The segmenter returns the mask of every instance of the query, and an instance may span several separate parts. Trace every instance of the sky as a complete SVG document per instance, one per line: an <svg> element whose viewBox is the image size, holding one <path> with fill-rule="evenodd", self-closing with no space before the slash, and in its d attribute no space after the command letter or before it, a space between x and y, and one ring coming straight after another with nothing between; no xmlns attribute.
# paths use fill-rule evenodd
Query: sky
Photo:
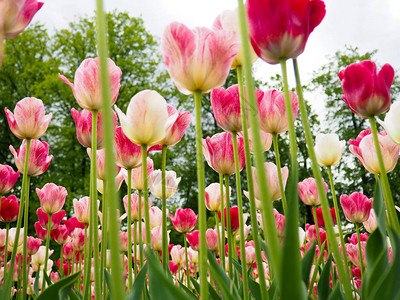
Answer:
<svg viewBox="0 0 400 300"><path fill-rule="evenodd" d="M338 49L344 49L345 45L356 46L363 52L378 49L377 60L380 65L387 63L391 64L400 73L400 0L326 0L326 17L310 36L305 51L298 59L302 80L305 84L311 77L312 71L317 69L327 62L327 55L333 55ZM161 37L164 29L169 23L176 21L180 22L191 28L200 26L211 27L214 20L224 10L237 8L237 0L140 0L104 0L105 10L127 11L132 16L142 16L145 26L151 34ZM95 0L42 0L45 4L33 20L43 23L51 30L64 28L80 16L93 16L95 7ZM257 63L257 71L255 76L268 78L273 75L280 72L280 67L276 65L270 65L260 60ZM314 95L312 101L314 110L321 111L322 107ZM292 76L289 83L294 87L294 80Z"/></svg>

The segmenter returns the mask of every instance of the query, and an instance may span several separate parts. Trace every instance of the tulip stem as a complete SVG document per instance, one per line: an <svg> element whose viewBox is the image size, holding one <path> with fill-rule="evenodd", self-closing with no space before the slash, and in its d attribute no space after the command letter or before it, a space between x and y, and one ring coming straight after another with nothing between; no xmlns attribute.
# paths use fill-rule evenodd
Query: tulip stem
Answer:
<svg viewBox="0 0 400 300"><path fill-rule="evenodd" d="M236 132L232 132L232 136L234 155L235 168L236 184L236 191L237 197L239 218L239 222L240 250L240 256L242 269L243 289L243 300L249 300L248 287L248 276L244 275L247 269L246 259L245 244L244 226L243 213L242 192L241 187L240 170L238 153L237 134Z"/></svg>
<svg viewBox="0 0 400 300"><path fill-rule="evenodd" d="M379 142L377 129L375 117L370 117L369 120L371 125L371 129L374 141L377 156L379 165L379 169L381 170L380 175L380 179L382 186L385 202L389 217L389 226L399 233L400 231L400 227L393 200L391 190L389 184L385 167L380 146Z"/></svg>
<svg viewBox="0 0 400 300"><path fill-rule="evenodd" d="M197 171L198 185L198 203L199 225L199 244L200 250L199 261L200 283L200 298L207 300L208 296L207 266L207 257L206 234L207 224L205 202L205 174L203 157L202 144L202 135L201 112L201 90L197 90L193 93L195 105L195 114L196 150Z"/></svg>
<svg viewBox="0 0 400 300"><path fill-rule="evenodd" d="M316 213L316 206L312 206L313 217L315 225L317 240L318 246L320 251L324 251L321 248L321 240L319 230L318 221Z"/></svg>
<svg viewBox="0 0 400 300"><path fill-rule="evenodd" d="M147 145L141 145L142 161L142 173L143 181L144 209L144 213L146 236L146 245L147 249L151 249L151 242L150 221L149 211L148 196L148 184L147 175L148 177L147 170Z"/></svg>
<svg viewBox="0 0 400 300"><path fill-rule="evenodd" d="M221 209L220 207L221 215L221 228L218 228L218 230L221 230L221 242L219 254L221 266L222 266L225 271L225 245L226 241L225 234L225 226L224 201L225 203L224 195L224 188L223 175L219 173L220 189ZM227 193L230 191L225 191Z"/></svg>
<svg viewBox="0 0 400 300"><path fill-rule="evenodd" d="M131 204L131 186L132 170L130 167L127 171L128 182L127 183L127 234L128 242L127 240L128 248L128 292L132 287L133 283L132 276L132 236L131 227L132 223L131 218L131 209L132 211Z"/></svg>
<svg viewBox="0 0 400 300"><path fill-rule="evenodd" d="M25 155L23 176L22 185L20 204L18 215L17 225L15 235L13 247L10 262L9 272L6 276L5 283L2 290L2 295L1 299L6 299L10 298L11 292L11 288L13 277L14 272L15 260L17 252L19 238L23 215L24 213L24 200L27 189L29 194L29 182L28 169L29 157L30 151L31 139L26 139L26 150ZM26 272L26 268L25 268L23 272ZM25 273L22 274L25 276ZM26 281L23 282L27 283Z"/></svg>
<svg viewBox="0 0 400 300"><path fill-rule="evenodd" d="M263 300L268 298L267 288L265 278L265 273L263 268L263 264L259 239L259 232L254 192L254 186L252 173L251 168L251 159L250 150L248 129L246 113L248 109L245 102L244 88L242 67L237 65L237 71L239 90L240 106L241 112L242 128L245 154L246 172L248 188L249 192L250 214L251 221L252 225L252 232L256 256L256 261L259 277L261 297Z"/></svg>
<svg viewBox="0 0 400 300"><path fill-rule="evenodd" d="M216 211L214 211L214 215L216 224L216 227L218 239L218 247L221 251L222 248L221 247L222 242L221 244L221 236L220 232L219 221L218 212ZM220 264L222 265L221 262ZM220 259L221 261L221 258Z"/></svg>
<svg viewBox="0 0 400 300"><path fill-rule="evenodd" d="M138 222L139 227L138 231L139 231L138 235L139 239L139 246L140 264L140 270L143 266L144 262L143 240L142 239L142 217L143 219L142 212L142 191L140 190L138 190L138 218L139 218Z"/></svg>
<svg viewBox="0 0 400 300"><path fill-rule="evenodd" d="M111 283L113 294L113 298L118 299L125 299L125 288L123 279L119 254L119 223L117 219L117 197L115 178L115 166L113 148L113 136L114 132L113 119L111 108L111 102L110 81L108 69L107 53L106 23L105 19L102 0L96 0L97 7L96 10L96 22L98 49L100 60L100 68L101 90L102 101L103 125L105 152L105 163L106 179L108 194L108 203L110 227L109 234L111 258L111 268L112 272ZM101 299L98 278L95 283L96 289L96 299ZM94 269L98 271L98 266ZM97 260L99 258L97 254Z"/></svg>
<svg viewBox="0 0 400 300"><path fill-rule="evenodd" d="M50 214L48 214L47 234L46 242L46 246L45 259L43 272L47 272L48 254L49 252L50 236L52 221L52 215ZM42 287L41 291L43 292L45 290L46 284L46 280L43 279L42 282Z"/></svg>
<svg viewBox="0 0 400 300"><path fill-rule="evenodd" d="M2 274L7 274L7 266L8 250L8 244L9 234L10 222L7 222L6 225L6 234L5 241L4 258L4 273Z"/></svg>
<svg viewBox="0 0 400 300"><path fill-rule="evenodd" d="M134 279L136 279L137 273L137 242L136 238L137 234L137 222L135 219L133 222L134 229L133 236L134 254L134 260L133 267L134 275Z"/></svg>
<svg viewBox="0 0 400 300"><path fill-rule="evenodd" d="M88 294L88 290L87 286L89 285L87 280L88 280L87 276L88 272L92 272L90 270L90 267L88 263L91 259L89 258L90 242L88 238L88 233L87 235L88 228L88 224L86 223L84 223L84 277L83 288L83 292ZM90 234L90 227L89 229L89 236ZM90 275L89 278L90 280Z"/></svg>
<svg viewBox="0 0 400 300"><path fill-rule="evenodd" d="M167 149L167 145L163 145L162 148L161 173L162 171L162 266L166 273L169 269L168 241L167 225L166 202L166 165Z"/></svg>
<svg viewBox="0 0 400 300"><path fill-rule="evenodd" d="M187 235L185 231L184 234L184 240L185 254L186 270L187 288L190 289L190 272L188 258L187 240Z"/></svg>
<svg viewBox="0 0 400 300"><path fill-rule="evenodd" d="M346 250L344 246L345 244L343 232L341 224L341 220L340 217L338 204L337 200L336 195L333 178L331 167L332 166L327 166L328 174L329 176L330 184L335 211L336 220L338 227L341 247L342 249L343 258L345 266L346 272L347 273L349 273L349 269L348 264Z"/></svg>
<svg viewBox="0 0 400 300"><path fill-rule="evenodd" d="M61 279L64 275L63 259L63 245L65 244L61 244L60 257L60 264L59 273Z"/></svg>
<svg viewBox="0 0 400 300"><path fill-rule="evenodd" d="M348 274L344 268L344 266L333 228L333 221L330 213L328 200L327 199L325 189L323 184L321 172L319 168L315 153L312 134L308 120L308 116L302 90L297 61L295 58L293 61L296 81L296 88L299 101L299 108L307 146L308 153L312 163L312 168L314 177L316 180L319 196L321 200L321 204L327 237L333 253L340 278L344 288L345 297L349 300L353 298L352 291Z"/></svg>
<svg viewBox="0 0 400 300"><path fill-rule="evenodd" d="M22 299L26 298L27 289L28 275L28 269L29 265L27 265L27 236L28 232L29 210L29 193L30 177L28 174L27 181L27 189L25 189L25 206L24 211L25 209L24 216L24 231L23 252L23 265L22 269L23 273L23 282Z"/></svg>
<svg viewBox="0 0 400 300"><path fill-rule="evenodd" d="M360 264L361 276L361 280L365 279L364 278L364 271L363 260L361 244L360 233L360 225L359 223L355 223L356 230L357 234L358 248L359 252Z"/></svg>
<svg viewBox="0 0 400 300"><path fill-rule="evenodd" d="M103 180L103 184L102 207L102 219L101 226L102 230L101 235L101 244L100 277L100 281L102 290L102 292L104 298L106 293L107 288L106 281L105 283L104 271L107 261L106 262L107 250L107 246L108 212L108 206L107 202L108 200L106 184L105 180Z"/></svg>
<svg viewBox="0 0 400 300"><path fill-rule="evenodd" d="M281 166L278 141L278 136L277 132L272 134L273 138L273 143L276 161L277 170L281 196L284 213L286 216L288 211L286 197L285 193L285 189L283 185Z"/></svg>
<svg viewBox="0 0 400 300"><path fill-rule="evenodd" d="M233 279L233 265L232 258L233 260L232 253L232 243L231 222L230 206L229 187L229 175L225 174L224 177L225 181L226 201L226 206L225 210L226 214L226 222L225 224L227 233L228 245L228 273L230 278ZM225 211L221 212L221 215L225 213L223 212Z"/></svg>

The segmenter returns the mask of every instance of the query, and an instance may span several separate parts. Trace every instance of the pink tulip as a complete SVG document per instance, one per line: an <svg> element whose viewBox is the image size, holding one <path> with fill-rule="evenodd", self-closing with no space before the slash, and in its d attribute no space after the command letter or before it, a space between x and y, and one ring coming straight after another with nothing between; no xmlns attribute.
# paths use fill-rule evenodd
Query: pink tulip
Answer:
<svg viewBox="0 0 400 300"><path fill-rule="evenodd" d="M89 58L84 60L75 72L74 84L69 81L65 76L59 74L60 79L71 87L75 98L82 109L93 110L101 110L102 108L101 88L100 79L100 62L99 58ZM108 59L108 69L110 82L111 94L110 105L115 104L120 88L120 78L122 74L121 70L115 64L109 57Z"/></svg>
<svg viewBox="0 0 400 300"><path fill-rule="evenodd" d="M217 211L221 210L221 193L220 184L218 183L211 183L205 190L205 203L208 210L213 211ZM224 185L223 188L223 199L226 199L226 190ZM229 196L231 192L231 187L229 187Z"/></svg>
<svg viewBox="0 0 400 300"><path fill-rule="evenodd" d="M120 246L120 251L123 252L127 252L128 250L129 245L128 244L128 237L127 232L123 232L121 231L119 232Z"/></svg>
<svg viewBox="0 0 400 300"><path fill-rule="evenodd" d="M386 63L378 73L377 68L375 63L369 60L365 60L358 63L354 63L350 65L345 69L340 71L338 75L341 81L344 94L342 97L351 110L356 114L364 118L381 114L389 110L391 103L390 89L394 78L394 70L392 66Z"/></svg>
<svg viewBox="0 0 400 300"><path fill-rule="evenodd" d="M269 150L272 144L272 135L261 130L260 133L261 140L263 151L264 152ZM249 144L250 152L254 154L253 145L252 140L253 142L252 133L252 132L249 127L248 132ZM240 136L243 136L243 134L241 131Z"/></svg>
<svg viewBox="0 0 400 300"><path fill-rule="evenodd" d="M105 149L101 149L96 151L96 164L97 178L103 180L104 180L106 176L105 171L105 164L106 166L105 159ZM92 148L87 148L87 152L90 159L92 158L91 149ZM115 165L116 170L116 174L119 173L119 172L121 168L120 167Z"/></svg>
<svg viewBox="0 0 400 300"><path fill-rule="evenodd" d="M130 101L128 106L126 116L116 105L115 108L119 117L124 134L134 143L138 145L144 145L151 146L160 142L166 136L166 130L172 123L167 123L168 117L168 111L166 101L160 94L155 91L149 90L145 90L136 94Z"/></svg>
<svg viewBox="0 0 400 300"><path fill-rule="evenodd" d="M61 245L66 243L70 241L71 240L69 235L70 233L67 226L65 225L59 225L56 229L52 230L50 234L51 234L51 238L53 238L57 243Z"/></svg>
<svg viewBox="0 0 400 300"><path fill-rule="evenodd" d="M45 109L42 100L33 97L29 98L28 97L19 101L16 105L14 110L14 114L5 107L5 111L9 126L11 130L15 136L21 139L38 139L43 136L43 135L47 129L49 124L52 117L52 114L45 115Z"/></svg>
<svg viewBox="0 0 400 300"><path fill-rule="evenodd" d="M367 220L369 216L372 207L372 203L373 199L371 197L370 199L361 193L359 192L355 192L349 196L347 195L341 195L340 200L341 205L346 218L348 220L353 223L361 223Z"/></svg>
<svg viewBox="0 0 400 300"><path fill-rule="evenodd" d="M61 223L67 211L63 210L61 211L60 211L51 215L51 230L56 229ZM37 209L37 214L39 222L39 223L42 227L42 228L47 230L48 226L49 216L49 214L47 214L40 208Z"/></svg>
<svg viewBox="0 0 400 300"><path fill-rule="evenodd" d="M17 197L13 195L9 195L11 196L1 198L0 219L0 221L5 222L13 222L17 220L20 206Z"/></svg>
<svg viewBox="0 0 400 300"><path fill-rule="evenodd" d="M288 122L285 105L284 98L284 93L273 89L265 91L262 97L258 97L258 105L260 121L260 127L263 131L271 134L275 133L278 134L282 134L288 130ZM292 110L293 120L295 121L297 116L298 108L298 100L296 95L294 92L290 92L290 97L292 105Z"/></svg>
<svg viewBox="0 0 400 300"><path fill-rule="evenodd" d="M232 134L230 133L224 132L216 134L210 138L203 139L203 153L207 162L210 167L214 169L217 173L225 175L230 175L235 174L235 169L233 147ZM245 163L244 146L243 137L237 137L239 165L240 171L244 168Z"/></svg>
<svg viewBox="0 0 400 300"><path fill-rule="evenodd" d="M358 136L356 140L350 140L349 142L350 144L349 149L358 159L363 166L370 172L374 174L379 174L381 173L374 143L372 134L370 129L362 131ZM400 146L394 143L384 130L378 134L378 138L381 150L385 168L385 172L388 173L392 171L395 167L399 158L399 154Z"/></svg>
<svg viewBox="0 0 400 300"><path fill-rule="evenodd" d="M320 204L320 199L317 186L316 181L314 178L310 177L298 183L298 190L300 198L303 202L304 204L312 206L316 206ZM322 178L325 190L326 193L328 189L328 186Z"/></svg>
<svg viewBox="0 0 400 300"><path fill-rule="evenodd" d="M186 236L191 248L196 251L199 251L199 246L200 248L199 241L199 230L196 230L191 233L188 233Z"/></svg>
<svg viewBox="0 0 400 300"><path fill-rule="evenodd" d="M90 198L86 196L87 197L80 198L79 200L75 199L73 201L74 208L76 217L78 221L86 224L90 223L90 217L89 219L90 211ZM97 210L98 212L100 202L101 201L97 200Z"/></svg>
<svg viewBox="0 0 400 300"><path fill-rule="evenodd" d="M245 247L245 251L246 263L249 265L254 263L256 259L256 255L255 248L254 246L249 245Z"/></svg>
<svg viewBox="0 0 400 300"><path fill-rule="evenodd" d="M122 171L120 170L115 178L115 180L116 190L119 191L121 187L123 180L124 182L124 177ZM97 179L97 189L102 195L104 191L104 181L98 178Z"/></svg>
<svg viewBox="0 0 400 300"><path fill-rule="evenodd" d="M45 142L33 139L30 146L28 166L28 176L36 176L40 175L46 171L54 155L49 155L49 145ZM20 173L23 173L25 157L26 149L26 140L23 140L21 147L16 151L13 146L10 146L10 150L14 157L15 163Z"/></svg>
<svg viewBox="0 0 400 300"><path fill-rule="evenodd" d="M34 224L36 235L40 240L45 241L46 241L47 237L47 230L42 227L39 222L40 221L34 223L36 224Z"/></svg>
<svg viewBox="0 0 400 300"><path fill-rule="evenodd" d="M196 225L197 221L198 215L195 214L193 210L189 208L185 209L180 208L176 211L175 216L174 216L170 214L169 216L174 227L178 232L184 232L186 233L192 231Z"/></svg>
<svg viewBox="0 0 400 300"><path fill-rule="evenodd" d="M27 239L27 254L29 255L33 255L37 253L42 242L39 238L35 238L31 236L28 236Z"/></svg>
<svg viewBox="0 0 400 300"><path fill-rule="evenodd" d="M14 172L13 168L7 165L4 165L0 164L0 194L6 194L10 192L13 188L19 176L19 171L15 172Z"/></svg>
<svg viewBox="0 0 400 300"><path fill-rule="evenodd" d="M64 205L66 197L68 193L65 187L55 185L54 183L47 183L42 189L36 188L36 192L38 196L40 201L40 205L43 211L47 214L54 214L62 209Z"/></svg>
<svg viewBox="0 0 400 300"><path fill-rule="evenodd" d="M206 232L206 240L207 248L212 251L214 251L218 250L218 245L219 243L218 238L218 234L216 229L214 229L209 228Z"/></svg>
<svg viewBox="0 0 400 300"><path fill-rule="evenodd" d="M181 180L181 177L177 178L175 172L173 171L167 171L165 172L166 182L166 199L170 198L176 193L178 185ZM162 174L161 170L154 170L152 176L151 180L152 184L150 188L151 193L157 198L162 199Z"/></svg>
<svg viewBox="0 0 400 300"><path fill-rule="evenodd" d="M169 261L169 266L171 274L176 274L179 269L179 265L173 262L174 261Z"/></svg>
<svg viewBox="0 0 400 300"><path fill-rule="evenodd" d="M275 209L274 210L274 214L277 231L279 236L284 236L286 227L286 221L285 216L281 214Z"/></svg>
<svg viewBox="0 0 400 300"><path fill-rule="evenodd" d="M76 229L72 232L72 239L73 249L77 251L84 251L85 238L85 234L83 229L78 228L74 228Z"/></svg>
<svg viewBox="0 0 400 300"><path fill-rule="evenodd" d="M150 229L154 229L153 228L158 226L162 226L162 213L161 209L155 206L156 207L152 207L149 209L150 223ZM166 213L168 216L168 209L165 210L167 211Z"/></svg>
<svg viewBox="0 0 400 300"><path fill-rule="evenodd" d="M357 245L358 243L358 238L357 233L354 233L350 236L352 237L348 237L348 241L352 244ZM365 242L368 240L368 233L360 233L360 241Z"/></svg>
<svg viewBox="0 0 400 300"><path fill-rule="evenodd" d="M138 221L139 219L139 202L138 195L136 194L131 194L131 220L134 221ZM128 195L127 195L123 197L123 202L126 213L128 213ZM141 215L143 219L144 217L144 201L142 198L141 205L141 210L142 208ZM149 210L152 204L152 200L150 198L149 201Z"/></svg>
<svg viewBox="0 0 400 300"><path fill-rule="evenodd" d="M357 244L345 244L345 247L348 260L358 267L361 267L361 261L359 253L359 248ZM366 242L360 242L362 251L362 258L363 266L366 266L367 263L366 258Z"/></svg>
<svg viewBox="0 0 400 300"><path fill-rule="evenodd" d="M371 208L369 216L367 220L363 222L363 225L366 230L370 233L372 233L377 227L377 221L375 212L373 208Z"/></svg>
<svg viewBox="0 0 400 300"><path fill-rule="evenodd" d="M132 169L132 174L131 183L132 189L139 190L143 190L144 186L143 181L143 173L142 166L141 166L134 169ZM147 172L148 178L147 176L148 183L151 183L151 180L154 167L153 166L153 161L151 158L147 157ZM128 181L127 171L123 169L121 171L124 177L125 182L127 183Z"/></svg>
<svg viewBox="0 0 400 300"><path fill-rule="evenodd" d="M185 248L180 245L174 245L172 248L170 253L172 261L177 264L182 265L185 263Z"/></svg>
<svg viewBox="0 0 400 300"><path fill-rule="evenodd" d="M318 237L315 225L306 224L306 240L311 243L317 242ZM318 228L321 244L322 245L326 240L326 232L324 229L320 228ZM327 247L327 245L324 246Z"/></svg>
<svg viewBox="0 0 400 300"><path fill-rule="evenodd" d="M29 24L34 16L44 3L36 0L6 0L1 2L1 28L2 34L5 39L13 39L23 31Z"/></svg>
<svg viewBox="0 0 400 300"><path fill-rule="evenodd" d="M151 230L151 247L156 251L162 251L162 228L161 226L157 226ZM169 237L167 234L168 240L168 244L169 242Z"/></svg>
<svg viewBox="0 0 400 300"><path fill-rule="evenodd" d="M257 55L267 62L273 64L279 63L281 59L297 58L304 50L309 36L316 26L320 24L325 15L325 4L320 0L302 0L298 1L286 0L271 0L267 1L259 0L248 0L246 4L251 42Z"/></svg>
<svg viewBox="0 0 400 300"><path fill-rule="evenodd" d="M67 242L69 243L64 244L62 248L63 254L64 259L69 260L71 260L73 257L73 243L71 242Z"/></svg>
<svg viewBox="0 0 400 300"><path fill-rule="evenodd" d="M161 43L164 61L169 74L180 91L186 95L191 94L198 90L203 93L207 93L214 88L223 85L228 75L233 60L240 48L239 37L232 31L227 31L221 30L215 31L205 28L196 28L192 31L182 24L175 22L168 25L164 32Z"/></svg>
<svg viewBox="0 0 400 300"><path fill-rule="evenodd" d="M141 146L137 145L130 141L130 140L123 132L122 128L120 126L116 128L114 140L115 156L115 160L117 165L125 169L133 169L141 165L142 161L141 150Z"/></svg>

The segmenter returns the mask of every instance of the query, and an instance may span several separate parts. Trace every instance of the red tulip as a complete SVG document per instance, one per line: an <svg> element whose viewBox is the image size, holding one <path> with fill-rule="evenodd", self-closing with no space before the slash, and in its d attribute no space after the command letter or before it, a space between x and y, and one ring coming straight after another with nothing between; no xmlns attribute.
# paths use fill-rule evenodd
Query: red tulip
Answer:
<svg viewBox="0 0 400 300"><path fill-rule="evenodd" d="M0 194L6 194L10 192L13 188L19 176L19 171L15 172L14 172L13 168L7 165L4 165L0 164Z"/></svg>
<svg viewBox="0 0 400 300"><path fill-rule="evenodd" d="M322 208L316 208L316 214L318 225L318 226L323 227L325 226L325 222L323 217ZM336 221L336 219L335 208L333 207L331 208L330 209L330 213L332 218L333 224L334 225ZM314 211L312 211L313 216L314 215Z"/></svg>
<svg viewBox="0 0 400 300"><path fill-rule="evenodd" d="M304 50L309 36L316 26L320 24L325 15L325 4L320 0L248 0L246 4L251 41L254 49L257 55L267 62L273 64L279 63L281 59L297 58Z"/></svg>
<svg viewBox="0 0 400 300"><path fill-rule="evenodd" d="M28 176L36 176L40 175L46 171L54 155L49 155L49 145L45 142L33 139L30 146L28 168ZM23 140L21 147L16 152L13 146L10 146L10 150L14 157L15 163L20 173L23 173L25 157L26 149L26 140Z"/></svg>
<svg viewBox="0 0 400 300"><path fill-rule="evenodd" d="M142 161L141 150L141 146L134 143L123 133L122 127L118 126L115 131L114 143L115 153L115 158L116 164L122 168L127 169L133 169L141 165Z"/></svg>
<svg viewBox="0 0 400 300"><path fill-rule="evenodd" d="M18 217L19 209L20 205L16 196L12 195L9 195L11 196L1 198L0 219L0 221L5 222L12 222L16 221Z"/></svg>
<svg viewBox="0 0 400 300"><path fill-rule="evenodd" d="M39 221L37 222L35 222L34 227L35 227L35 231L38 238L43 241L46 241L47 237L47 230L42 227Z"/></svg>
<svg viewBox="0 0 400 300"><path fill-rule="evenodd" d="M310 177L298 183L298 190L300 198L303 202L304 204L312 206L316 206L320 204L320 199L317 186L316 181L314 178ZM325 190L326 193L328 189L328 186L322 178Z"/></svg>
<svg viewBox="0 0 400 300"><path fill-rule="evenodd" d="M230 208L231 226L231 231L234 232L238 230L239 228L239 222L238 207L236 206ZM227 227L227 221L226 210L226 206L224 210L225 222L225 227ZM219 217L221 220L221 212L218 212ZM241 217L243 217L242 215Z"/></svg>
<svg viewBox="0 0 400 300"><path fill-rule="evenodd" d="M196 225L198 216L195 214L193 210L189 208L185 209L180 208L176 211L175 216L174 216L170 214L169 216L174 227L178 232L184 232L186 233L192 231Z"/></svg>
<svg viewBox="0 0 400 300"><path fill-rule="evenodd" d="M196 251L199 251L199 246L200 248L199 241L199 230L196 230L191 233L188 233L186 236L191 248Z"/></svg>
<svg viewBox="0 0 400 300"><path fill-rule="evenodd" d="M198 90L205 94L214 88L223 85L228 75L233 60L240 48L239 37L232 31L227 31L221 30L215 31L205 28L196 28L192 31L182 24L176 22L169 25L165 30L162 39L161 45L163 54L164 62L171 77L180 91L185 94L191 94Z"/></svg>
<svg viewBox="0 0 400 300"><path fill-rule="evenodd" d="M340 200L341 205L346 218L348 220L353 223L361 223L367 220L369 216L372 207L372 203L373 199L371 197L370 199L361 193L359 192L355 192L349 196L347 195L341 195Z"/></svg>
<svg viewBox="0 0 400 300"><path fill-rule="evenodd" d="M364 118L381 114L389 110L391 103L390 89L394 78L394 71L393 67L386 63L378 73L377 68L375 63L369 60L365 60L358 63L354 63L350 65L345 69L339 72L339 77L341 81L344 94L342 97L351 110L356 114Z"/></svg>
<svg viewBox="0 0 400 300"><path fill-rule="evenodd" d="M40 205L43 211L47 214L54 214L60 211L64 205L66 197L68 193L65 187L55 185L54 183L47 183L42 189L36 188L36 192L38 196L40 201Z"/></svg>
<svg viewBox="0 0 400 300"><path fill-rule="evenodd" d="M79 228L84 229L85 224L78 221L76 217L72 217L67 220L63 220L63 222L67 227L68 230L71 234L73 232L75 228Z"/></svg>
<svg viewBox="0 0 400 300"><path fill-rule="evenodd" d="M67 211L63 210L61 211L60 211L51 215L51 230L56 229L61 223ZM42 227L42 228L47 230L49 218L49 215L44 212L42 212L44 211L40 208L37 209L37 214L39 222L39 223Z"/></svg>

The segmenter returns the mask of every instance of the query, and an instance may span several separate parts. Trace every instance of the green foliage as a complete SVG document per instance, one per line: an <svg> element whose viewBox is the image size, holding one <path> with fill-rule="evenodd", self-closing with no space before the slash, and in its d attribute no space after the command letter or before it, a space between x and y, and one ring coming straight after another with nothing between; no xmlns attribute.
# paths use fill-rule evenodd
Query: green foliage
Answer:
<svg viewBox="0 0 400 300"><path fill-rule="evenodd" d="M67 298L67 296L70 292L75 282L80 278L81 272L79 272L63 278L51 285L38 296L37 300L48 299L63 300Z"/></svg>

